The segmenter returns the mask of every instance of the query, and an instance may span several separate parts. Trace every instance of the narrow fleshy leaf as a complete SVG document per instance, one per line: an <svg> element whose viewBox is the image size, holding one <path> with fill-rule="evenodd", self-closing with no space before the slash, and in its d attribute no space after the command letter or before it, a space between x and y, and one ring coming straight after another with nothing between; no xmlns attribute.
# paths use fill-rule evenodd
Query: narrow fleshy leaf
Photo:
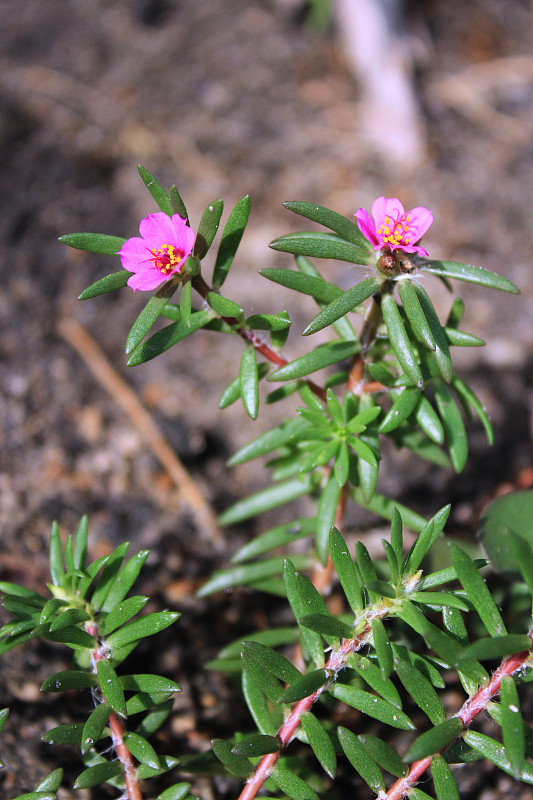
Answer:
<svg viewBox="0 0 533 800"><path fill-rule="evenodd" d="M520 290L508 279L484 268L456 262L430 260L420 267L423 271L427 271L434 275L446 278L458 279L467 282L516 294L520 294Z"/></svg>
<svg viewBox="0 0 533 800"><path fill-rule="evenodd" d="M217 232L223 210L223 201L219 199L208 205L204 211L198 227L193 250L193 255L200 260L204 258L210 247Z"/></svg>
<svg viewBox="0 0 533 800"><path fill-rule="evenodd" d="M125 287L129 278L133 273L127 271L123 269L117 272L112 273L98 280L85 289L77 298L82 301L93 298L121 288Z"/></svg>
<svg viewBox="0 0 533 800"><path fill-rule="evenodd" d="M303 331L303 335L309 335L315 333L332 324L344 316L362 303L378 290L379 284L376 278L366 278L344 293L329 304L316 315Z"/></svg>
<svg viewBox="0 0 533 800"><path fill-rule="evenodd" d="M223 513L219 518L219 524L223 526L236 524L278 506L285 504L306 494L310 491L312 484L311 478L306 475L299 478L271 486L237 502Z"/></svg>
<svg viewBox="0 0 533 800"><path fill-rule="evenodd" d="M58 238L61 243L73 248L87 251L99 254L116 255L126 240L123 238L104 234L94 233L78 232L64 235ZM85 291L89 291L90 287Z"/></svg>
<svg viewBox="0 0 533 800"><path fill-rule="evenodd" d="M451 553L454 567L457 571L458 577L469 598L479 615L491 637L497 637L506 635L506 629L502 618L489 590L469 556L460 548L456 545L451 545Z"/></svg>
<svg viewBox="0 0 533 800"><path fill-rule="evenodd" d="M352 557L349 552L348 547L344 539L338 530L333 527L330 532L329 541L329 552L338 577L349 604L356 617L361 613L363 606L362 591Z"/></svg>
<svg viewBox="0 0 533 800"><path fill-rule="evenodd" d="M420 708L428 717L433 725L437 725L445 721L446 715L441 702L438 696L430 682L417 668L406 661L399 659L396 662L396 671L401 682L408 693Z"/></svg>
<svg viewBox="0 0 533 800"><path fill-rule="evenodd" d="M246 654L246 659L256 661L259 667L270 672L281 681L285 683L291 684L302 677L300 671L289 661L284 656L270 648L258 642L248 641L242 643L242 652Z"/></svg>
<svg viewBox="0 0 533 800"><path fill-rule="evenodd" d="M414 762L433 754L437 753L459 735L463 729L463 725L460 719L456 717L452 717L419 736L412 744L405 755L404 760L408 763Z"/></svg>
<svg viewBox="0 0 533 800"><path fill-rule="evenodd" d="M372 560L367 548L361 541L356 541L356 558L357 566L365 583L365 584L377 580L377 574Z"/></svg>
<svg viewBox="0 0 533 800"><path fill-rule="evenodd" d="M214 290L220 289L227 277L228 273L241 240L248 221L251 205L250 195L246 195L238 201L230 214L224 228L218 249L214 268L212 284Z"/></svg>
<svg viewBox="0 0 533 800"><path fill-rule="evenodd" d="M50 625L50 631L60 630L66 627L79 624L80 622L84 622L90 619L90 615L82 609L71 609L64 611L53 619Z"/></svg>
<svg viewBox="0 0 533 800"><path fill-rule="evenodd" d="M150 550L142 550L135 554L118 572L115 579L113 579L105 598L100 609L105 612L111 612L126 596L135 582L141 570L149 555Z"/></svg>
<svg viewBox="0 0 533 800"><path fill-rule="evenodd" d="M304 377L326 367L348 358L357 352L359 348L358 343L351 341L338 341L338 340L318 347L314 350L296 359L284 366L274 371L268 376L267 380L272 381L284 381Z"/></svg>
<svg viewBox="0 0 533 800"><path fill-rule="evenodd" d="M63 582L64 574L63 560L60 535L59 528L56 522L53 522L50 535L50 550L49 555L50 573L54 586L61 586Z"/></svg>
<svg viewBox="0 0 533 800"><path fill-rule="evenodd" d="M455 375L452 381L452 385L457 394L462 401L472 408L482 423L489 445L493 446L494 440L494 435L493 428L487 413L483 407L481 402L474 392L459 378Z"/></svg>
<svg viewBox="0 0 533 800"><path fill-rule="evenodd" d="M480 347L486 344L484 340L472 334L467 333L467 332L445 327L444 330L445 337L449 345L453 346L468 347Z"/></svg>
<svg viewBox="0 0 533 800"><path fill-rule="evenodd" d="M58 726L46 732L42 737L42 741L49 743L62 745L67 744L74 744L79 745L82 740L83 724L79 723L74 724L67 724Z"/></svg>
<svg viewBox="0 0 533 800"><path fill-rule="evenodd" d="M431 330L435 344L435 359L441 374L446 383L450 383L453 375L453 368L447 340L445 334L433 305L424 287L417 283L415 290L418 296L423 312Z"/></svg>
<svg viewBox="0 0 533 800"><path fill-rule="evenodd" d="M106 703L100 703L89 716L83 727L81 738L81 753L84 755L89 752L91 748L95 745L102 736L103 731L108 722L111 711L111 707Z"/></svg>
<svg viewBox="0 0 533 800"><path fill-rule="evenodd" d="M330 737L319 720L310 712L305 712L302 716L301 723L311 747L317 759L326 773L333 779L336 772L336 757L335 750Z"/></svg>
<svg viewBox="0 0 533 800"><path fill-rule="evenodd" d="M267 454L293 441L297 433L308 427L308 423L303 419L299 417L288 422L282 424L262 434L237 451L227 462L228 466L232 467L249 461Z"/></svg>
<svg viewBox="0 0 533 800"><path fill-rule="evenodd" d="M299 624L304 625L312 630L325 636L329 636L341 638L353 638L354 634L354 629L349 625L334 617L321 614L308 614L298 619Z"/></svg>
<svg viewBox="0 0 533 800"><path fill-rule="evenodd" d="M481 733L471 731L467 731L464 736L465 741L476 751L507 773L513 776L513 767L501 743ZM528 761L524 760L519 778L523 782L529 784L533 784L533 767Z"/></svg>
<svg viewBox="0 0 533 800"><path fill-rule="evenodd" d="M69 670L56 673L48 677L41 685L41 691L46 692L57 692L96 686L96 679L92 673L78 670Z"/></svg>
<svg viewBox="0 0 533 800"><path fill-rule="evenodd" d="M247 671L243 669L242 678L243 696L255 723L262 734L270 736L275 736L281 724L282 719L280 710L274 707L274 712L270 710L266 697L261 689L261 685L255 681Z"/></svg>
<svg viewBox="0 0 533 800"><path fill-rule="evenodd" d="M341 289L317 276L304 274L295 270L285 269L266 268L258 271L269 280L303 294L309 295L319 302L330 303L343 294Z"/></svg>
<svg viewBox="0 0 533 800"><path fill-rule="evenodd" d="M391 647L386 629L381 619L375 617L371 622L371 626L374 646L376 653L383 680L386 680L392 672L394 667L394 661Z"/></svg>
<svg viewBox="0 0 533 800"><path fill-rule="evenodd" d="M437 799L438 800L460 800L459 792L450 768L444 758L439 755L432 757L431 765L432 773Z"/></svg>
<svg viewBox="0 0 533 800"><path fill-rule="evenodd" d="M234 318L241 318L244 310L235 302L211 290L207 295L206 301L211 308L218 314L223 317Z"/></svg>
<svg viewBox="0 0 533 800"><path fill-rule="evenodd" d="M262 756L269 753L274 753L278 751L280 746L278 740L275 736L265 735L251 735L246 737L232 747L232 753L250 758Z"/></svg>
<svg viewBox="0 0 533 800"><path fill-rule="evenodd" d="M524 763L525 749L525 726L520 707L520 703L515 682L511 676L503 676L501 684L502 732L505 749L505 754L509 760L514 777L518 780Z"/></svg>
<svg viewBox="0 0 533 800"><path fill-rule="evenodd" d="M335 520L336 515L341 492L341 488L338 483L333 470L329 476L320 496L317 514L316 537L316 542L317 552L321 562L324 566L327 563L328 557L329 535Z"/></svg>
<svg viewBox="0 0 533 800"><path fill-rule="evenodd" d="M161 354L170 348L209 323L213 317L213 312L210 310L203 310L191 314L190 325L183 320L173 323L158 331L147 340L141 343L128 359L127 366L137 366L148 361Z"/></svg>
<svg viewBox="0 0 533 800"><path fill-rule="evenodd" d="M246 328L247 327L253 330L284 331L289 328L291 324L291 320L286 316L267 314L255 314L245 319Z"/></svg>
<svg viewBox="0 0 533 800"><path fill-rule="evenodd" d="M401 699L396 688L390 679L384 680L380 669L375 663L365 656L358 653L354 653L347 658L347 664L357 672L370 687L382 697L396 708L401 709Z"/></svg>
<svg viewBox="0 0 533 800"><path fill-rule="evenodd" d="M434 442L438 444L443 444L444 440L444 429L438 416L428 399L423 395L419 395L418 406L415 413L415 418L418 424L425 434Z"/></svg>
<svg viewBox="0 0 533 800"><path fill-rule="evenodd" d="M170 679L157 675L140 673L138 674L124 675L119 677L119 681L124 691L137 692L142 692L154 694L164 694L180 692L181 690L179 685Z"/></svg>
<svg viewBox="0 0 533 800"><path fill-rule="evenodd" d="M126 716L126 704L123 690L117 675L110 662L106 659L102 659L96 664L98 682L104 698L108 704L115 712L121 716Z"/></svg>
<svg viewBox="0 0 533 800"><path fill-rule="evenodd" d="M378 766L369 756L356 735L346 728L339 726L337 730L338 735L343 751L354 768L375 793L380 793L385 791L385 785L382 773Z"/></svg>
<svg viewBox="0 0 533 800"><path fill-rule="evenodd" d="M338 682L329 686L328 691L337 699L373 718L385 723L392 727L407 730L414 730L415 726L405 714L397 708L379 697L351 686L345 685Z"/></svg>
<svg viewBox="0 0 533 800"><path fill-rule="evenodd" d="M288 600L294 615L297 620L305 615L309 610L304 600L301 596L298 590L296 580L297 573L292 562L286 559L284 565L284 570L283 574ZM299 626L306 647L310 656L318 668L324 667L324 653L321 636L314 632L304 626Z"/></svg>
<svg viewBox="0 0 533 800"><path fill-rule="evenodd" d="M333 231L346 240L361 247L368 248L370 255L370 249L367 241L360 231L357 225L351 220L327 208L311 203L299 201L288 201L283 203L286 208L299 215L325 226Z"/></svg>
<svg viewBox="0 0 533 800"><path fill-rule="evenodd" d="M445 525L450 513L451 505L447 505L440 509L424 526L420 531L416 540L408 554L405 563L405 573L412 574L417 571L423 559L433 546L440 535Z"/></svg>
<svg viewBox="0 0 533 800"><path fill-rule="evenodd" d="M130 731L123 734L123 741L132 754L140 763L145 764L154 769L159 769L159 759L153 747L146 739L135 732Z"/></svg>
<svg viewBox="0 0 533 800"><path fill-rule="evenodd" d="M293 683L285 690L280 698L280 703L290 703L298 701L313 694L330 680L330 675L328 671L324 669L319 669L300 676L298 680Z"/></svg>
<svg viewBox="0 0 533 800"><path fill-rule="evenodd" d="M368 249L348 242L336 234L304 232L285 235L274 240L269 245L273 250L314 258L336 259L357 264L366 264L369 256Z"/></svg>
<svg viewBox="0 0 533 800"><path fill-rule="evenodd" d="M192 288L192 284L190 280L186 280L182 284L180 295L180 302L179 306L180 310L180 317L188 327L190 325L192 310L191 306Z"/></svg>
<svg viewBox="0 0 533 800"><path fill-rule="evenodd" d="M217 757L228 771L236 775L241 778L248 778L252 770L251 764L246 757L232 753L232 742L219 739L214 739L211 743L213 751Z"/></svg>
<svg viewBox="0 0 533 800"><path fill-rule="evenodd" d="M109 557L96 584L91 600L91 607L97 611L101 609L111 588L115 585L116 577L120 570L124 558L129 546L129 542L122 542Z"/></svg>
<svg viewBox="0 0 533 800"><path fill-rule="evenodd" d="M111 634L107 639L107 644L112 648L121 647L135 641L157 633L168 627L179 618L180 612L161 611L146 615L140 619L129 623L120 628Z"/></svg>
<svg viewBox="0 0 533 800"><path fill-rule="evenodd" d="M169 199L170 199L172 215L177 214L183 219L188 220L188 213L183 200L176 186L172 185L169 191Z"/></svg>
<svg viewBox="0 0 533 800"><path fill-rule="evenodd" d="M425 592L414 592L410 595L410 599L418 603L430 606L445 607L455 609L459 609L467 612L471 609L460 597L452 593L440 592Z"/></svg>
<svg viewBox="0 0 533 800"><path fill-rule="evenodd" d="M240 381L241 396L245 410L253 421L257 418L259 407L258 368L255 349L251 346L244 349L241 361L239 377Z"/></svg>
<svg viewBox="0 0 533 800"><path fill-rule="evenodd" d="M300 778L293 772L276 765L270 776L271 780L292 800L320 800L315 791L309 785L309 784Z"/></svg>
<svg viewBox="0 0 533 800"><path fill-rule="evenodd" d="M381 306L384 320L388 331L391 344L398 360L404 371L416 386L423 387L423 377L419 366L415 349L410 341L406 331L397 305L394 299L390 294L382 298Z"/></svg>
<svg viewBox="0 0 533 800"><path fill-rule="evenodd" d="M396 659L401 659L416 667L431 683L434 687L442 689L445 685L444 681L438 669L425 658L400 645L392 644L393 653Z"/></svg>
<svg viewBox="0 0 533 800"><path fill-rule="evenodd" d="M138 165L139 174L143 182L157 204L161 211L171 217L173 212L171 202L168 194L154 176L142 165Z"/></svg>
<svg viewBox="0 0 533 800"><path fill-rule="evenodd" d="M281 556L257 561L254 563L239 566L215 572L201 588L197 593L197 596L204 597L219 591L223 591L234 586L245 585L273 576L280 575L283 568L284 558ZM296 559L298 566L304 567L307 562L307 557L298 556Z"/></svg>
<svg viewBox="0 0 533 800"><path fill-rule="evenodd" d="M412 280L407 279L398 282L398 290L407 318L419 340L430 350L435 351L436 345L432 331L420 302L416 289L416 285Z"/></svg>
<svg viewBox="0 0 533 800"><path fill-rule="evenodd" d="M366 734L357 737L367 753L380 767L396 777L400 777L406 774L408 770L407 766L392 747L384 741L377 737Z"/></svg>
<svg viewBox="0 0 533 800"><path fill-rule="evenodd" d="M464 658L472 658L480 660L490 660L497 659L517 653L531 650L532 644L530 637L526 634L521 635L517 634L509 635L498 635L493 638L488 637L478 639L464 649L462 656Z"/></svg>
<svg viewBox="0 0 533 800"><path fill-rule="evenodd" d="M181 782L169 787L157 796L156 800L185 800L191 793L191 784L185 782Z"/></svg>
<svg viewBox="0 0 533 800"><path fill-rule="evenodd" d="M231 562L237 564L251 560L272 550L279 547L283 547L288 544L303 538L310 536L315 533L316 527L316 517L297 519L293 522L270 529L261 534L244 545L232 556Z"/></svg>
<svg viewBox="0 0 533 800"><path fill-rule="evenodd" d="M92 787L105 782L122 774L122 768L120 764L116 762L105 762L89 768L80 773L73 784L73 789L83 789Z"/></svg>
<svg viewBox="0 0 533 800"><path fill-rule="evenodd" d="M379 433L385 434L395 429L405 421L411 414L417 405L420 395L419 389L412 387L406 387L394 403L379 426Z"/></svg>

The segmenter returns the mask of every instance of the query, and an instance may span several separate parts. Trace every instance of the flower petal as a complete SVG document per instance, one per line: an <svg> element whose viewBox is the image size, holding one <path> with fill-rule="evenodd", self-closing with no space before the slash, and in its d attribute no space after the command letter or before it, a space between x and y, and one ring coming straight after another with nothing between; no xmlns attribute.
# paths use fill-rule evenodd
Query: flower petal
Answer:
<svg viewBox="0 0 533 800"><path fill-rule="evenodd" d="M380 248L381 243L377 235L375 225L371 217L364 208L359 208L354 215L356 218L358 227L360 231L367 240L373 244L375 248Z"/></svg>
<svg viewBox="0 0 533 800"><path fill-rule="evenodd" d="M134 272L144 269L147 262L150 263L150 253L145 240L139 237L133 237L125 241L118 253L121 260L122 267L129 271Z"/></svg>
<svg viewBox="0 0 533 800"><path fill-rule="evenodd" d="M388 198L381 196L374 201L371 208L371 214L377 230L385 221L385 216L391 216L394 220L398 220L405 212L404 207L400 200L396 198Z"/></svg>
<svg viewBox="0 0 533 800"><path fill-rule="evenodd" d="M148 216L141 220L139 228L141 236L146 240L150 249L156 249L165 244L175 244L176 233L173 221L168 215L163 212L157 212Z"/></svg>
<svg viewBox="0 0 533 800"><path fill-rule="evenodd" d="M192 252L196 236L192 229L187 225L186 220L181 217L176 213L171 219L174 232L174 239L171 243L175 245L188 257Z"/></svg>
<svg viewBox="0 0 533 800"><path fill-rule="evenodd" d="M134 274L128 279L127 284L134 291L138 290L145 291L150 291L157 288L166 280L171 276L164 277L156 268L149 268L151 269L142 270Z"/></svg>
<svg viewBox="0 0 533 800"><path fill-rule="evenodd" d="M431 211L424 207L417 207L412 209L409 213L411 220L409 224L412 230L416 231L416 241L421 238L431 225L433 221L433 216Z"/></svg>

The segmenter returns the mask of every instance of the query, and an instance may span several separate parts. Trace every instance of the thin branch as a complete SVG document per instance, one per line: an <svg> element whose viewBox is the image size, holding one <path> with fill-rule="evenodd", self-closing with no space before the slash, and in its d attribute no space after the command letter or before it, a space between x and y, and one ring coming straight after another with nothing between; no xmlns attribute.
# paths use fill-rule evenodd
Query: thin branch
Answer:
<svg viewBox="0 0 533 800"><path fill-rule="evenodd" d="M531 654L531 649L511 656L504 660L500 666L493 674L488 684L482 688L471 698L465 702L461 708L453 717L459 718L463 724L463 730L469 726L475 718L499 692L501 683L503 677L512 675L524 666ZM413 763L405 776L398 779L384 796L383 800L401 800L415 784L431 763L435 753ZM533 630L530 630L529 635L533 637Z"/></svg>
<svg viewBox="0 0 533 800"><path fill-rule="evenodd" d="M213 542L220 546L222 539L221 533L212 510L186 469L157 426L153 418L142 404L133 390L114 369L97 343L84 327L73 318L64 318L58 322L58 330L63 337L80 355L96 378L128 416L151 450L177 486L184 503L189 507L199 528L207 531Z"/></svg>
<svg viewBox="0 0 533 800"><path fill-rule="evenodd" d="M109 724L114 748L118 759L122 767L128 800L143 800L134 760L123 738L127 730L125 724L116 712L111 709L109 717ZM107 657L98 645L91 653L91 659L94 671L96 674L96 664ZM98 625L94 622L89 622L86 627L88 633L98 640ZM106 703L105 698L101 702Z"/></svg>
<svg viewBox="0 0 533 800"><path fill-rule="evenodd" d="M269 361L277 367L281 367L286 366L289 362L267 344L251 330L239 324L238 320L233 317L227 317L221 316L222 320L234 328L235 332L248 344L250 344ZM192 279L192 286L200 295L205 300L211 289L199 274ZM320 386L311 380L303 378L303 380L311 390L321 401L326 402L326 391Z"/></svg>
<svg viewBox="0 0 533 800"><path fill-rule="evenodd" d="M330 674L330 680L312 694L299 701L278 730L277 735L280 747L277 752L268 754L262 757L253 774L244 787L238 800L253 800L273 770L282 752L290 743L294 737L301 723L302 715L312 707L322 694L336 679L338 674L345 666L347 657L368 643L372 635L371 624L371 619L384 617L390 612L390 605L385 602L374 608L370 608L363 631L356 638L344 640L338 650L334 651L325 666Z"/></svg>

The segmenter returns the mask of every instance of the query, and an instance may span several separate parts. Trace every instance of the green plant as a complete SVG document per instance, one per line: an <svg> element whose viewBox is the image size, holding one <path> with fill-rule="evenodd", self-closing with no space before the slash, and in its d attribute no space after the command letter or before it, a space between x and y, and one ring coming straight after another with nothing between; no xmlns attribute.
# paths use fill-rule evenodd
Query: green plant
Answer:
<svg viewBox="0 0 533 800"><path fill-rule="evenodd" d="M460 329L464 306L460 298L452 301L443 326L421 279L430 274L449 287L454 279L517 294L518 290L508 279L480 267L431 259L417 242L432 222L431 213L422 207L406 213L397 199L378 198L370 215L359 208L356 223L328 209L309 203L287 202L288 210L327 229L286 235L270 243L272 248L295 256L297 269L263 269L262 277L315 299L319 311L304 330L305 337L329 328L332 336L293 361L282 355L291 323L287 312L246 314L240 303L221 294L249 217L250 198L239 200L225 224L209 284L203 268L224 211L220 199L208 205L193 236L185 206L175 186L168 192L142 167L141 176L160 210L141 222L141 236L126 240L107 235L78 233L61 237L65 245L121 257L124 268L93 283L80 297L85 300L126 285L141 289L161 281L132 327L126 345L129 366L138 366L201 330L240 338L245 343L237 374L220 397L220 409L240 400L251 420L259 414L260 382L280 384L263 398L269 405L293 397L294 413L238 451L228 462L236 466L268 455L271 484L221 514L220 523L233 526L307 495L316 511L311 516L273 527L251 539L233 555L233 565L214 574L199 591L205 597L237 585L287 598L295 625L250 633L245 642L230 643L208 667L241 675L243 694L254 724L228 741L215 739L212 751L229 773L246 780L240 798L250 800L262 789L298 800L314 800L334 779L339 755L380 798L427 797L415 784L430 767L437 800L459 797L450 765L485 758L518 779L532 784L532 731L522 717L516 684L530 680L531 620L517 617L509 633L498 605L480 572L489 564L450 541L448 562L437 569L431 553L438 542L440 556L449 506L442 508L429 520L376 490L384 440L440 467L463 470L469 453L464 418L478 416L492 444L492 426L475 392L454 372L452 347L484 345L481 339ZM156 619L170 624L177 615L159 611L130 624L119 615L127 590L117 600L119 565L108 579L110 566L125 555L120 547L106 562L84 567L85 522L72 541L68 539L61 567L57 529L52 536L53 601L6 585L7 607L17 619L3 630L3 649L36 634L72 645L78 663L67 685L99 685L103 700L88 720L98 715L98 735L140 695L124 703L123 690L149 691L114 671L135 643L126 634L130 625L143 637ZM347 503L373 512L391 525L381 553L372 556L362 540L356 541L354 560L343 522ZM339 259L363 268L363 278L345 292L324 278L312 259ZM527 539L511 535L509 549L524 597L533 587L533 556ZM120 781L125 762L90 764L86 772L101 780ZM451 713L443 707L443 690L454 674L466 697ZM485 710L502 730L502 742L471 727ZM136 759L150 752L149 769L157 769L155 753L129 733L125 739ZM190 785L178 783L163 800L187 795ZM409 749L395 739L397 730L414 731ZM87 734L83 726L69 726L84 749ZM142 610L144 598L130 598L132 616ZM416 534L410 548L404 545L404 527ZM315 373L333 366L337 369L320 382ZM178 687L167 681L163 706ZM369 731L369 720L380 722L379 737ZM152 326L161 318L171 322L151 334ZM120 617L119 628L107 629L113 615ZM343 603L340 613L329 604L332 597ZM113 741L120 758L120 730Z"/></svg>

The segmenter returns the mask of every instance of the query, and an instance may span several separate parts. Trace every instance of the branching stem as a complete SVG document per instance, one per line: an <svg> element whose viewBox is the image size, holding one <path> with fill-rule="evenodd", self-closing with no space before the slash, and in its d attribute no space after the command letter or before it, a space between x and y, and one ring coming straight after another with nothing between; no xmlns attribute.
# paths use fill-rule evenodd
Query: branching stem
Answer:
<svg viewBox="0 0 533 800"><path fill-rule="evenodd" d="M109 717L109 726L111 730L113 745L119 761L122 767L128 800L143 800L141 791L133 758L123 739L124 735L127 731L126 727L123 721L115 711L111 710ZM96 647L91 653L92 664L95 670L98 662L106 657L104 653L100 647ZM98 638L98 626L93 621L85 627L91 636Z"/></svg>
<svg viewBox="0 0 533 800"><path fill-rule="evenodd" d="M459 718L463 724L463 730L467 728L475 718L499 692L501 683L503 677L512 675L524 666L531 654L531 649L511 656L504 660L500 666L493 674L488 684L480 689L473 697L466 701L458 712L453 716ZM383 800L401 800L415 784L431 763L435 753L413 763L405 776L396 781L385 796ZM533 638L533 628L528 634Z"/></svg>

